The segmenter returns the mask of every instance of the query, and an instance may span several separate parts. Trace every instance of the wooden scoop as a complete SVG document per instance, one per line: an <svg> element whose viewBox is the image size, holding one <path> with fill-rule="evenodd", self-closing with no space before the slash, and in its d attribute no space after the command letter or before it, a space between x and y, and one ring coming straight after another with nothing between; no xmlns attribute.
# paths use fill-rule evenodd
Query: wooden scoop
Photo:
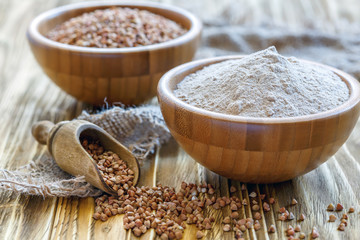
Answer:
<svg viewBox="0 0 360 240"><path fill-rule="evenodd" d="M105 150L109 150L119 155L122 160L126 162L128 167L134 172L134 177L133 184L136 185L138 181L140 172L138 162L129 150L101 128L89 122L82 120L75 120L71 121L63 121L55 125L49 121L42 121L33 125L32 130L32 134L37 141L42 144L47 144L49 151L61 169L74 176L85 176L86 181L96 187L110 194L118 194L106 184L101 176L100 172L95 161L86 151L82 146L80 142L80 138L89 138L98 140Z"/></svg>

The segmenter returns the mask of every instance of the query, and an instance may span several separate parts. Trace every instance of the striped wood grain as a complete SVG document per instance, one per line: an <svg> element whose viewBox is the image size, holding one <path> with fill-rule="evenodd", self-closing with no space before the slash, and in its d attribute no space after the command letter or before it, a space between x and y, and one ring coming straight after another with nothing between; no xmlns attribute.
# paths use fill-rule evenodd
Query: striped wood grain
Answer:
<svg viewBox="0 0 360 240"><path fill-rule="evenodd" d="M35 0L31 1L9 0L1 0L0 5L0 109L1 115L0 136L0 168L14 169L36 159L45 153L46 149L35 143L30 132L31 125L36 121L45 119L57 122L66 119L72 119L89 106L77 102L71 97L60 91L43 73L30 52L25 36L27 25L38 14L53 7L77 1L62 0L56 1ZM265 214L266 227L275 224L279 231L273 235L268 235L265 230L246 232L246 239L287 239L284 230L288 224L292 224L296 222L285 223L276 221L277 211L281 206L288 205L294 196L300 204L290 208L298 218L300 213L307 215L307 220L301 224L304 232L309 234L312 226L317 225L322 239L360 239L360 184L360 149L360 122L357 122L354 131L346 143L333 158L315 170L301 177L280 184L258 185L248 184L246 192L236 192L235 195L248 198L248 193L255 191L275 196L277 201L272 207L271 212ZM57 198L42 199L41 197L17 196L8 192L0 192L0 239L104 239L130 239L131 235L122 230L122 216L112 217L107 223L95 222L91 219L95 201L91 198L81 199L73 198L69 199ZM314 17L328 23L327 28L334 28L336 21L344 12L350 15L349 19L359 20L358 7L352 0L334 1L314 1L310 0L246 1L235 0L217 1L204 0L178 1L177 4L184 5L203 16L215 14L229 6L239 6L247 13L254 13L246 19L253 21L259 13L265 13L271 18L281 21L291 18L291 23L300 24L302 19ZM215 185L222 194L228 194L229 185L233 184L239 189L241 185L238 181L230 181L206 170L194 161L172 140L158 152L157 158L146 162L140 184L152 185L155 181L178 187L181 181L195 182L205 180ZM349 225L344 233L336 230L337 223L327 223L329 213L324 210L328 204L342 202L346 208L352 205L358 209L355 214L349 214ZM220 225L216 225L213 231L206 232L206 239L225 238ZM218 223L224 214L228 214L228 209L219 212L208 208L207 214L216 216ZM241 216L251 216L250 207L240 209ZM195 228L186 229L185 235L192 239ZM143 239L154 239L154 232L144 235ZM241 19L242 13L237 12L235 16ZM232 238L232 234L227 234L226 238Z"/></svg>

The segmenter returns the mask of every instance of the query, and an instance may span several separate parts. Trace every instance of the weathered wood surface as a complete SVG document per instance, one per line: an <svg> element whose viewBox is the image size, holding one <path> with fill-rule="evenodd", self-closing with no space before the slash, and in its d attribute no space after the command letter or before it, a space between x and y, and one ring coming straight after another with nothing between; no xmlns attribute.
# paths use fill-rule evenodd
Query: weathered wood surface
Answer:
<svg viewBox="0 0 360 240"><path fill-rule="evenodd" d="M34 122L45 119L57 122L61 120L71 119L78 115L82 109L91 109L91 107L78 102L58 89L41 71L30 52L25 36L25 32L30 20L43 11L73 1L57 1L35 0L31 1L1 0L0 5L0 137L0 168L14 169L41 155L46 151L45 147L38 145L31 136L30 129ZM309 234L313 225L319 229L321 239L360 239L360 121L354 131L347 142L334 157L317 169L306 175L284 183L265 185L247 185L248 191L234 193L242 198L248 198L248 194L252 191L260 192L276 198L277 202L261 221L263 228L259 231L248 231L245 236L249 239L287 239L284 230L289 224L295 225L295 221L287 222L276 221L278 209L282 206L288 206L293 196L300 203L291 208L297 219L302 212L308 217L301 225L304 232ZM0 239L130 239L134 236L122 229L122 216L111 217L106 223L92 221L91 217L94 209L94 201L91 197L86 199L70 198L48 198L20 196L7 192L0 192ZM215 185L221 194L228 195L230 184L240 188L240 183L226 179L208 171L194 161L178 147L173 140L156 153L154 157L148 161L142 169L140 184L153 185L157 183L178 187L181 181L196 182L206 181ZM250 19L261 13L261 9L266 9L273 18L279 21L289 18L294 24L298 24L301 18L316 15L318 19L334 24L342 14L349 14L349 20L359 20L358 11L359 7L356 1L347 0L341 1L299 1L269 1L273 3L269 9L268 1L228 1L223 1L224 6L232 2L252 8ZM338 223L327 223L329 213L325 211L327 204L341 202L345 207L356 206L356 212L349 215L349 225L344 233L336 230ZM229 210L216 211L209 209L206 214L216 216L217 223L213 230L205 232L208 239L232 239L234 234L222 232L220 221L222 217L229 214ZM206 10L214 15L216 10L222 11L223 7L212 1L180 1L182 6L194 2L194 8L200 4L206 2ZM195 227L188 227L185 232L185 239L194 239ZM270 224L275 224L278 229L276 234L266 234ZM252 213L249 207L241 208L241 215L250 217ZM154 232L150 230L142 239L155 239ZM206 17L204 11L198 11L201 16Z"/></svg>

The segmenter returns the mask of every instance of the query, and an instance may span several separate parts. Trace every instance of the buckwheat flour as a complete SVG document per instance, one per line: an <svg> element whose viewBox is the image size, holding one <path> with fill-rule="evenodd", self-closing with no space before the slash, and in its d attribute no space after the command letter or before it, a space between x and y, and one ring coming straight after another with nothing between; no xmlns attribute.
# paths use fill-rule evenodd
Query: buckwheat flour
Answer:
<svg viewBox="0 0 360 240"><path fill-rule="evenodd" d="M288 58L280 55L274 47L269 48L252 54L240 59L225 61L208 66L188 76L178 84L174 92L179 99L191 105L208 110L221 113L251 117L265 117L276 118L300 116L318 113L332 109L340 105L349 98L349 90L346 84L334 73L328 70L300 61L293 57Z"/></svg>

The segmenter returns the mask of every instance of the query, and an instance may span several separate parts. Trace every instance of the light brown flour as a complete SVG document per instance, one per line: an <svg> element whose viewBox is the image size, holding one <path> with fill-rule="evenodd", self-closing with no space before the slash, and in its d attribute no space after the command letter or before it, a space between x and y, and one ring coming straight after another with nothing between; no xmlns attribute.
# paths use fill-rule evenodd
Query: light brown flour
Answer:
<svg viewBox="0 0 360 240"><path fill-rule="evenodd" d="M349 98L349 90L346 84L334 73L328 70L300 61L293 57L288 58L279 55L274 46L247 56L241 59L230 60L210 65L188 76L178 84L174 92L177 97L188 104L211 111L228 114L252 117L267 117L276 118L300 116L318 113L332 109L340 105Z"/></svg>

